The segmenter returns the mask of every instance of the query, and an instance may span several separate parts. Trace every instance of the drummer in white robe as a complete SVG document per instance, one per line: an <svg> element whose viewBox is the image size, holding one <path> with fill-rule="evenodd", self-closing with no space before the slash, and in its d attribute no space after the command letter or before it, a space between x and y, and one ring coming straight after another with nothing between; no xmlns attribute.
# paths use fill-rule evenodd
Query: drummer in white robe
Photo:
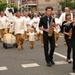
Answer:
<svg viewBox="0 0 75 75"><path fill-rule="evenodd" d="M7 32L8 24L7 26L8 19L5 15L4 17L4 13L5 12L1 11L0 20L0 28L1 36L1 40L3 43L3 38L4 34L9 33Z"/></svg>
<svg viewBox="0 0 75 75"><path fill-rule="evenodd" d="M17 16L14 20L14 28L13 26L14 30L14 34L15 34L18 47L19 50L23 49L24 39L24 34L25 30L24 27L25 29L24 24L24 20L21 16L21 13L19 12L17 12Z"/></svg>

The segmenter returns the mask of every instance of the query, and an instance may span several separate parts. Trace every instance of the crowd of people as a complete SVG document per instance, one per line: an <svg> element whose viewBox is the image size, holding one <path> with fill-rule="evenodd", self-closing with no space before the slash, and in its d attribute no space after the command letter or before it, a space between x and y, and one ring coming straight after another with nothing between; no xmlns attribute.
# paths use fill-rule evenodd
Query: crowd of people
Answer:
<svg viewBox="0 0 75 75"><path fill-rule="evenodd" d="M0 11L0 37L2 42L4 42L3 38L5 34L9 33L15 35L16 39L17 45L18 50L22 50L24 47L23 48L24 40L31 42L29 44L29 45L31 49L33 49L35 41L35 40L39 40L39 39L41 40L41 44L44 48L45 59L48 67L50 67L55 64L54 60L53 59L53 55L55 50L55 46L56 47L58 46L58 42L60 30L64 35L64 43L66 44L67 48L67 62L70 63L71 63L70 55L71 53L71 49L73 49L73 71L75 74L75 16L74 18L72 13L71 13L69 8L67 7L65 7L65 11L62 13L61 14L59 18L58 19L57 14L56 12L52 12L52 7L47 7L45 8L45 12L44 14L39 16L38 13L34 13L34 17L32 18L31 18L29 13L27 12L26 12L23 14L22 15L19 11L15 13L10 12L7 9L6 13L7 11L10 13L12 13L13 16L10 17L8 13L8 15L6 14L6 16L4 11Z"/></svg>

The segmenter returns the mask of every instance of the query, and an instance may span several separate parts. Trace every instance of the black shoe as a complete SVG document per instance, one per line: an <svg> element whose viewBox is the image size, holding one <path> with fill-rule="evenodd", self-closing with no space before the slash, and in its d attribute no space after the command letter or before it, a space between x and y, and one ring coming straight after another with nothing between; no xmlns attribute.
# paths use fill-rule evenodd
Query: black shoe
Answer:
<svg viewBox="0 0 75 75"><path fill-rule="evenodd" d="M72 71L75 73L75 70Z"/></svg>
<svg viewBox="0 0 75 75"><path fill-rule="evenodd" d="M50 67L53 65L51 63L47 63L47 66Z"/></svg>
<svg viewBox="0 0 75 75"><path fill-rule="evenodd" d="M53 65L56 63L52 60L51 63Z"/></svg>
<svg viewBox="0 0 75 75"><path fill-rule="evenodd" d="M71 60L69 59L66 61L69 63L71 63Z"/></svg>

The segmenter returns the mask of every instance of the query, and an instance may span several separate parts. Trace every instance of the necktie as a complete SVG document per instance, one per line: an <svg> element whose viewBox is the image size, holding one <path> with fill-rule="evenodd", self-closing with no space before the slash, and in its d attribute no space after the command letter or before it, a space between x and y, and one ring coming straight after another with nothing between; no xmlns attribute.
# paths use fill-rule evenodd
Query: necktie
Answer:
<svg viewBox="0 0 75 75"><path fill-rule="evenodd" d="M49 23L50 25L49 21L49 18L47 18L47 28L51 27L50 26Z"/></svg>

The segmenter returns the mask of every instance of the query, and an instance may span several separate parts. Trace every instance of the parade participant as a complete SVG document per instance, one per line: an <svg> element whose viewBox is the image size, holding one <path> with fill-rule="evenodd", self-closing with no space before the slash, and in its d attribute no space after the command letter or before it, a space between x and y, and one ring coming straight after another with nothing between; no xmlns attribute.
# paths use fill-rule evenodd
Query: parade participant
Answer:
<svg viewBox="0 0 75 75"><path fill-rule="evenodd" d="M43 36L43 31L39 29L39 33L42 46L44 47L44 43ZM45 16L45 14L44 12L41 16L41 18ZM42 27L43 29L43 26Z"/></svg>
<svg viewBox="0 0 75 75"><path fill-rule="evenodd" d="M6 16L4 16L4 12L2 11L1 10L0 19L0 28L1 36L1 40L3 43L3 38L4 34L8 33L7 28L8 27L7 24L8 20Z"/></svg>
<svg viewBox="0 0 75 75"><path fill-rule="evenodd" d="M14 9L9 6L11 5L8 5L5 10L5 12L4 12L7 17L12 17L14 13Z"/></svg>
<svg viewBox="0 0 75 75"><path fill-rule="evenodd" d="M52 7L47 7L45 8L46 15L40 19L40 23L39 23L39 29L41 29L43 31L43 40L44 40L44 54L45 54L45 60L46 60L47 64L48 67L50 67L56 63L53 61L53 54L54 54L54 50L55 50L55 39L54 39L54 30L53 30L53 26L55 26L55 22L52 16L51 16L51 13L52 13ZM49 43L50 43L50 48L49 48ZM43 29L42 26L43 26ZM50 34L50 33L52 33ZM50 49L50 50L49 50Z"/></svg>
<svg viewBox="0 0 75 75"><path fill-rule="evenodd" d="M30 28L30 32L26 34L28 35L29 35L29 36L30 48L32 49L34 44L35 38L36 33L34 32L34 28Z"/></svg>
<svg viewBox="0 0 75 75"><path fill-rule="evenodd" d="M26 32L30 31L31 26L30 22L31 22L29 15L28 17L28 12L25 12L24 17L24 21L26 24L25 25L25 40L29 40L29 36L27 34L26 36Z"/></svg>
<svg viewBox="0 0 75 75"><path fill-rule="evenodd" d="M64 20L65 22L65 16L67 12L70 12L71 14L71 20L73 20L73 14L71 13L69 8L67 7L66 6L64 11L60 16L59 18L61 27Z"/></svg>
<svg viewBox="0 0 75 75"><path fill-rule="evenodd" d="M72 26L72 33L71 40L73 52L73 69L72 67L74 74L75 72L75 18L74 18Z"/></svg>
<svg viewBox="0 0 75 75"><path fill-rule="evenodd" d="M24 28L24 20L21 16L21 13L19 12L18 11L16 15L18 16L14 19L14 28L13 26L14 30L14 34L15 34L18 47L19 50L23 49L24 37L25 28L24 30L25 26Z"/></svg>
<svg viewBox="0 0 75 75"><path fill-rule="evenodd" d="M67 62L70 63L71 63L70 57L71 53L71 40L72 28L70 31L71 23L72 25L71 16L70 12L67 12L65 16L65 20L66 19L62 24L63 28L63 32L65 36L65 40L67 45Z"/></svg>
<svg viewBox="0 0 75 75"><path fill-rule="evenodd" d="M57 48L58 44L58 42L60 30L59 22L60 23L58 18L57 17L57 13L56 12L52 12L52 16L54 17L56 26L54 28L55 40L55 45Z"/></svg>
<svg viewBox="0 0 75 75"><path fill-rule="evenodd" d="M39 31L38 25L39 25L40 18L39 18L37 13L34 13L34 18L32 20L32 25L34 28L35 32L37 32L38 34L36 36L36 40L40 39L39 38Z"/></svg>
<svg viewBox="0 0 75 75"><path fill-rule="evenodd" d="M39 33L41 42L41 45L44 46L43 34L43 31L39 29ZM43 29L43 26L42 27Z"/></svg>
<svg viewBox="0 0 75 75"><path fill-rule="evenodd" d="M65 14L68 12L70 12L70 9L67 7L66 6L64 11L60 16L59 18L60 24L61 27L64 20L65 22ZM73 20L73 14L71 12L71 20ZM64 40L64 44L66 44L65 39Z"/></svg>

